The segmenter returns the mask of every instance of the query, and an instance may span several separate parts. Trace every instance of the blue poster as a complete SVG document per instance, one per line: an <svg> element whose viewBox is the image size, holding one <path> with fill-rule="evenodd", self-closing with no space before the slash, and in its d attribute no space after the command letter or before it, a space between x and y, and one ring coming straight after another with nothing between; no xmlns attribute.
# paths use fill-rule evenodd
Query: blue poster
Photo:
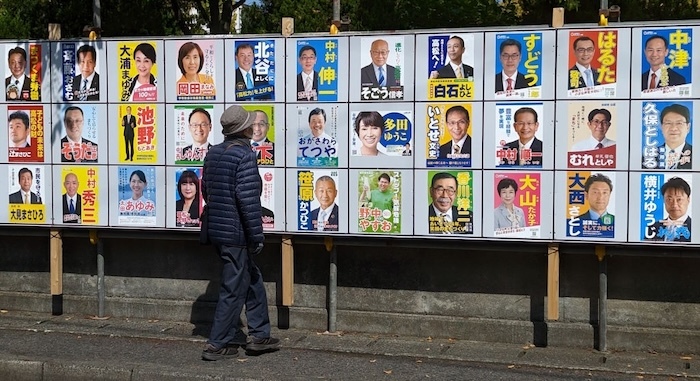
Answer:
<svg viewBox="0 0 700 381"><path fill-rule="evenodd" d="M338 39L328 39L326 40L297 40L297 54L296 101L324 101L333 102L338 100Z"/></svg>
<svg viewBox="0 0 700 381"><path fill-rule="evenodd" d="M533 33L497 34L495 44L495 65L494 69L495 75L495 92L498 98L511 97L541 99L542 80L542 33Z"/></svg>
<svg viewBox="0 0 700 381"><path fill-rule="evenodd" d="M275 44L274 40L250 40L246 41L235 41L234 45L235 67L235 97L237 101L274 100L275 82Z"/></svg>
<svg viewBox="0 0 700 381"><path fill-rule="evenodd" d="M692 47L692 28L679 29L652 29L642 30L641 85L641 90L644 95L667 97L691 97L690 86L682 86L692 84L692 67L691 63ZM673 88L679 86L681 88Z"/></svg>
<svg viewBox="0 0 700 381"><path fill-rule="evenodd" d="M642 169L653 169L686 170L692 169L692 130L691 126L693 105L691 101L649 101L642 103Z"/></svg>

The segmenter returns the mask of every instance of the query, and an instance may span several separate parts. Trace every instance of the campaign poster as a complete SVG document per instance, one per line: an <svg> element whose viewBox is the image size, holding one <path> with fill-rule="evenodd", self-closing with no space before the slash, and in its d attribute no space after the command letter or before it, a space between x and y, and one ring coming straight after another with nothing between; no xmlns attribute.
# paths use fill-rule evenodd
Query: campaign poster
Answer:
<svg viewBox="0 0 700 381"><path fill-rule="evenodd" d="M360 99L369 101L390 100L404 100L404 86L407 80L412 80L412 73L405 73L406 61L413 57L404 57L404 50L405 46L404 36L384 36L380 37L361 37L361 69L360 73L361 81Z"/></svg>
<svg viewBox="0 0 700 381"><path fill-rule="evenodd" d="M359 231L363 233L396 234L401 232L402 202L401 204L402 182L401 172L388 170L382 171L363 171L358 172L358 192L359 196L358 203L357 220Z"/></svg>
<svg viewBox="0 0 700 381"><path fill-rule="evenodd" d="M339 222L338 189L342 189L342 184L340 184L338 170L334 169L316 169L312 170L297 170L297 187L298 193L297 210L298 214L297 227L299 231L326 231L335 232L339 231Z"/></svg>
<svg viewBox="0 0 700 381"><path fill-rule="evenodd" d="M157 180L156 175L156 171L154 166L118 166L118 173L116 181L118 185L118 207L117 211L118 215L117 223L121 225L153 226L156 225L156 184Z"/></svg>
<svg viewBox="0 0 700 381"><path fill-rule="evenodd" d="M262 220L263 230L274 230L275 226L275 212L276 208L274 187L276 186L283 191L284 187L283 179L278 179L274 170L267 168L259 168L259 174L262 180L262 190L260 198L262 209Z"/></svg>
<svg viewBox="0 0 700 381"><path fill-rule="evenodd" d="M339 100L338 96L339 92L339 43L338 39L326 39L320 40L306 39L296 40L296 55L297 59L296 72L296 95L295 100L299 102L308 102L312 101L327 102L334 102Z"/></svg>
<svg viewBox="0 0 700 381"><path fill-rule="evenodd" d="M79 105L63 105L59 113L59 117L62 125L59 149L60 159L61 163L96 163L99 157L98 144L98 137L99 135L98 126L105 127L105 120L100 118L105 116L99 114L98 105L94 104L83 104Z"/></svg>
<svg viewBox="0 0 700 381"><path fill-rule="evenodd" d="M275 114L274 105L270 104L257 104L255 105L243 105L244 109L255 113L255 119L253 123L253 135L251 139L251 145L257 156L257 164L260 166L275 166L275 158Z"/></svg>
<svg viewBox="0 0 700 381"><path fill-rule="evenodd" d="M566 236L581 238L615 238L615 199L613 191L616 173L612 172L601 173L586 171L568 171L566 185Z"/></svg>
<svg viewBox="0 0 700 381"><path fill-rule="evenodd" d="M297 137L297 165L305 167L338 167L338 136L339 124L338 105L298 105L296 109Z"/></svg>
<svg viewBox="0 0 700 381"><path fill-rule="evenodd" d="M542 77L543 55L542 32L529 32L527 33L500 33L495 36L496 41L495 60L495 99L542 99Z"/></svg>
<svg viewBox="0 0 700 381"><path fill-rule="evenodd" d="M641 50L642 54L641 61L641 97L646 98L688 98L692 96L692 66L691 62L693 49L692 34L692 28L675 28L671 29L642 29Z"/></svg>
<svg viewBox="0 0 700 381"><path fill-rule="evenodd" d="M261 40L238 40L234 42L235 70L235 101L243 101L274 100L276 71L275 48L275 40L269 39Z"/></svg>
<svg viewBox="0 0 700 381"><path fill-rule="evenodd" d="M179 101L211 101L217 99L216 78L217 74L216 67L216 59L215 54L221 54L222 52L215 53L216 40L202 40L198 39L195 41L183 41L177 45L178 52L177 67L178 70L174 70L176 83L176 99Z"/></svg>
<svg viewBox="0 0 700 381"><path fill-rule="evenodd" d="M61 201L62 209L60 221L64 224L93 225L99 225L99 215L100 209L98 184L100 183L99 172L98 168L87 166L65 166L61 168L61 178L63 189L61 196Z"/></svg>
<svg viewBox="0 0 700 381"><path fill-rule="evenodd" d="M678 242L691 242L691 199L690 194L692 186L691 174L653 173L641 173L640 191L642 195L640 209L641 219L640 240L645 241Z"/></svg>
<svg viewBox="0 0 700 381"><path fill-rule="evenodd" d="M356 111L351 113L351 121L350 156L374 156L381 157L392 156L399 157L413 155L411 150L413 131L413 110L397 110L395 111Z"/></svg>
<svg viewBox="0 0 700 381"><path fill-rule="evenodd" d="M540 238L542 227L541 221L542 217L541 211L542 197L540 173L528 172L499 172L494 174L494 233L496 237Z"/></svg>
<svg viewBox="0 0 700 381"><path fill-rule="evenodd" d="M474 200L473 177L472 171L428 171L428 192L431 202L428 206L428 234L474 234L474 223L473 208Z"/></svg>
<svg viewBox="0 0 700 381"><path fill-rule="evenodd" d="M94 101L107 100L102 95L100 90L101 84L101 79L100 75L101 69L106 64L101 62L105 57L101 42L98 49L98 43L92 41L90 42L64 42L60 44L61 53L62 79L62 88L63 100L67 102L88 101Z"/></svg>
<svg viewBox="0 0 700 381"><path fill-rule="evenodd" d="M474 67L475 63L474 40L474 34L462 34L458 35L434 35L428 36L428 48L427 63L429 76L428 81L428 100L438 100L459 101L470 100L474 98Z"/></svg>
<svg viewBox="0 0 700 381"><path fill-rule="evenodd" d="M471 167L472 159L472 104L468 103L460 104L427 104L426 123L427 127L426 146L426 167Z"/></svg>
<svg viewBox="0 0 700 381"><path fill-rule="evenodd" d="M203 164L206 154L212 145L211 141L213 136L211 136L213 126L212 121L212 116L214 109L214 105L175 105L174 110L175 134L174 138L175 146L175 164Z"/></svg>
<svg viewBox="0 0 700 381"><path fill-rule="evenodd" d="M567 83L568 87L567 97L594 98L602 98L615 97L617 93L618 71L617 73L618 31L614 29L606 29L604 30L575 30L569 31L569 46Z"/></svg>
<svg viewBox="0 0 700 381"><path fill-rule="evenodd" d="M543 103L496 103L495 108L495 118L497 125L495 132L495 167L515 167L542 168L543 162L543 153L544 127L539 124L543 117Z"/></svg>
<svg viewBox="0 0 700 381"><path fill-rule="evenodd" d="M178 168L175 172L175 183L176 187L175 194L175 227L200 227L200 222L199 220L204 203L201 188L202 167L197 168Z"/></svg>
<svg viewBox="0 0 700 381"><path fill-rule="evenodd" d="M44 128L44 107L41 105L33 105L19 106L8 105L7 110L8 130L9 134L8 139L8 158L9 162L44 162L45 155Z"/></svg>
<svg viewBox="0 0 700 381"><path fill-rule="evenodd" d="M19 101L40 102L42 90L42 56L48 52L42 52L42 44L26 43L28 44L5 44L5 53L4 57L8 57L8 66L5 71L5 90L7 102Z"/></svg>
<svg viewBox="0 0 700 381"><path fill-rule="evenodd" d="M132 161L143 163L156 163L158 155L157 149L157 145L159 138L159 130L158 125L162 123L157 114L157 109L155 104L121 104L119 107L118 131L118 149L120 162Z"/></svg>
<svg viewBox="0 0 700 381"><path fill-rule="evenodd" d="M47 183L50 183L50 171L45 166L31 165L10 165L8 169L8 191L9 195L8 214L10 223L28 224L45 223L47 219L47 211L44 202L47 192Z"/></svg>
<svg viewBox="0 0 700 381"><path fill-rule="evenodd" d="M155 42L149 41L135 41L133 42L121 42L116 45L117 65L118 70L117 81L117 85L118 99L124 102L154 102L158 100L158 85L157 81L158 73L158 66L157 62L162 62L162 56L159 61L156 55L156 46Z"/></svg>
<svg viewBox="0 0 700 381"><path fill-rule="evenodd" d="M594 168L598 169L609 168L616 168L618 158L616 137L619 124L623 124L623 128L628 128L620 120L621 116L617 111L617 104L613 102L576 102L570 101L567 106L568 116L566 120L567 168Z"/></svg>
<svg viewBox="0 0 700 381"><path fill-rule="evenodd" d="M693 106L692 101L644 101L642 105L642 129L641 133L642 139L642 169L692 170L692 131L691 126Z"/></svg>

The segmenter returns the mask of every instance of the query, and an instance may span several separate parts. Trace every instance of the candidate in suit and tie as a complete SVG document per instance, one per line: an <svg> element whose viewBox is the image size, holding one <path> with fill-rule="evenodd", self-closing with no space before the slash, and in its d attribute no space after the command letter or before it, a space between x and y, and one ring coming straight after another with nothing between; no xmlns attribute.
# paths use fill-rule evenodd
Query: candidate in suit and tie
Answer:
<svg viewBox="0 0 700 381"><path fill-rule="evenodd" d="M318 85L319 77L318 72L314 70L317 59L316 51L314 47L310 45L305 45L299 49L298 60L302 70L297 76L297 101L318 101Z"/></svg>
<svg viewBox="0 0 700 381"><path fill-rule="evenodd" d="M458 183L457 178L449 172L440 172L435 174L431 180L430 194L432 202L428 207L428 230L429 234L464 234L473 232L472 219L472 214L470 210L463 211L461 215L458 208L453 204L457 195Z"/></svg>
<svg viewBox="0 0 700 381"><path fill-rule="evenodd" d="M237 68L235 71L235 91L241 91L260 87L270 84L266 76L259 76L253 67L254 59L254 51L253 46L247 43L236 46L235 55L237 64ZM251 98L241 98L237 97L237 100L267 100L272 99L272 93L256 95Z"/></svg>
<svg viewBox="0 0 700 381"><path fill-rule="evenodd" d="M96 62L96 51L94 47L89 45L82 45L77 51L78 64L81 74L75 76L72 83L74 95L74 100L79 101L100 101L100 83L99 74L95 72Z"/></svg>
<svg viewBox="0 0 700 381"><path fill-rule="evenodd" d="M572 46L576 59L576 64L569 69L568 90L580 88L591 87L601 84L598 77L599 74L597 70L590 65L592 61L595 53L595 45L593 40L587 36L577 37Z"/></svg>
<svg viewBox="0 0 700 381"><path fill-rule="evenodd" d="M521 50L522 47L520 42L514 39L509 38L500 43L500 48L499 59L503 70L496 75L495 82L495 91L500 92L507 90L515 90L529 87L524 75L518 71L522 56Z"/></svg>
<svg viewBox="0 0 700 381"><path fill-rule="evenodd" d="M77 193L79 185L77 176L73 173L69 173L65 176L63 185L66 191L62 196L63 216L63 223L81 223L81 212L82 210L81 195Z"/></svg>
<svg viewBox="0 0 700 381"><path fill-rule="evenodd" d="M650 68L642 74L642 90L671 86L683 85L687 83L685 77L667 66L665 62L669 53L668 42L665 37L658 35L653 35L645 42L645 56Z"/></svg>
<svg viewBox="0 0 700 381"><path fill-rule="evenodd" d="M664 209L666 210L667 218L656 222L652 225L648 226L647 236L653 237L650 240L659 241L691 242L692 220L688 213L691 189L688 183L683 179L679 177L671 177L661 188L661 195L664 201Z"/></svg>
<svg viewBox="0 0 700 381"><path fill-rule="evenodd" d="M450 141L440 146L439 153L439 158L443 159L452 158L469 158L471 151L471 138L467 132L470 120L468 111L462 105L456 105L447 110L445 118L448 131L451 137Z"/></svg>
<svg viewBox="0 0 700 381"><path fill-rule="evenodd" d="M252 125L253 129L253 135L251 138L251 145L256 153L259 165L269 165L274 164L274 143L266 137L270 127L267 115L263 110L255 110L256 117Z"/></svg>
<svg viewBox="0 0 700 381"><path fill-rule="evenodd" d="M537 139L535 135L539 127L537 112L532 107L522 107L515 111L514 118L513 127L520 138L506 144L506 148L516 150L516 159L515 163L504 162L501 164L509 164L529 166L542 166L542 153L543 145L541 140ZM522 151L529 150L529 154Z"/></svg>
<svg viewBox="0 0 700 381"><path fill-rule="evenodd" d="M30 124L29 115L23 111L13 111L8 117L10 140L8 146L10 149L17 148L26 148L30 147Z"/></svg>
<svg viewBox="0 0 700 381"><path fill-rule="evenodd" d="M31 191L31 186L33 182L33 173L28 168L24 167L19 170L18 177L20 188L20 190L9 195L9 204L42 204L41 200L36 193Z"/></svg>
<svg viewBox="0 0 700 381"><path fill-rule="evenodd" d="M332 177L324 175L318 178L315 184L314 195L321 206L311 211L312 230L323 231L338 231L338 206L334 201L337 195L337 190L335 182Z"/></svg>
<svg viewBox="0 0 700 381"><path fill-rule="evenodd" d="M679 104L671 104L663 109L660 116L662 134L664 138L664 144L658 146L658 152L663 152L665 155L665 169L692 169L692 145L686 142L686 138L690 131L691 126L690 119L690 111L686 106Z"/></svg>
<svg viewBox="0 0 700 381"><path fill-rule="evenodd" d="M122 125L124 129L123 135L124 137L126 154L125 161L129 160L133 161L134 149L134 132L137 127L136 123L136 119L131 113L131 107L127 105L126 109L126 113L122 119Z"/></svg>
<svg viewBox="0 0 700 381"><path fill-rule="evenodd" d="M583 220L593 220L597 221L602 225L614 225L614 215L608 212L607 209L613 189L612 181L605 175L599 173L588 176L584 184L584 197L589 206L589 210L578 217Z"/></svg>
<svg viewBox="0 0 700 381"><path fill-rule="evenodd" d="M430 73L430 79L447 78L466 78L473 77L474 74L473 67L467 65L462 62L465 49L464 40L458 36L453 36L448 39L447 46L447 53L450 61L445 65L437 70Z"/></svg>
<svg viewBox="0 0 700 381"><path fill-rule="evenodd" d="M372 41L370 52L372 63L366 66L361 69L361 86L378 87L390 87L401 86L400 81L396 78L395 71L395 67L391 66L386 63L390 52L387 41L380 39Z"/></svg>
<svg viewBox="0 0 700 381"><path fill-rule="evenodd" d="M63 137L60 142L61 162L79 162L96 163L98 159L98 144L82 137L82 133L84 121L84 117L82 108L71 106L66 109L64 116L64 124L67 135Z"/></svg>
<svg viewBox="0 0 700 381"><path fill-rule="evenodd" d="M14 47L8 53L8 65L11 75L5 79L6 101L29 100L29 96L31 81L29 77L25 73L27 59L26 61L27 52L21 47Z"/></svg>

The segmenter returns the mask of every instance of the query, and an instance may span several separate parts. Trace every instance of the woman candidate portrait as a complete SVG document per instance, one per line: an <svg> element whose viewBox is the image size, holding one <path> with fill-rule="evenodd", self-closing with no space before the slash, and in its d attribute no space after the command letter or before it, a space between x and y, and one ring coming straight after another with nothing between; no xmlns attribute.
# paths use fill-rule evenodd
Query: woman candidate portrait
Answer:
<svg viewBox="0 0 700 381"><path fill-rule="evenodd" d="M177 191L179 198L176 202L176 226L181 227L195 227L199 226L200 205L200 182L194 171L186 170L181 173L177 183Z"/></svg>
<svg viewBox="0 0 700 381"><path fill-rule="evenodd" d="M127 212L146 213L154 213L154 210L150 210L145 206L150 203L152 208L155 203L143 195L148 183L145 174L142 170L134 170L129 177L129 185L132 192L131 197L120 201L120 205L130 203L134 206L133 210L127 210ZM142 206L134 205L137 203Z"/></svg>
<svg viewBox="0 0 700 381"><path fill-rule="evenodd" d="M134 64L137 71L137 75L131 79L129 83L128 92L123 94L122 101L157 101L157 82L155 77L151 72L154 64L156 63L156 52L154 47L148 43L140 43L134 50Z"/></svg>
<svg viewBox="0 0 700 381"><path fill-rule="evenodd" d="M386 156L383 152L379 151L378 146L384 131L384 121L382 115L375 111L362 111L356 116L354 124L354 130L360 142L359 151L359 155L364 156Z"/></svg>
<svg viewBox="0 0 700 381"><path fill-rule="evenodd" d="M177 95L194 95L215 96L216 92L213 77L201 72L205 62L205 57L202 49L197 43L191 42L186 42L180 47L178 55L178 66L182 74L178 80ZM199 92L195 92L191 91L192 86L188 86L187 90L183 91L179 85L185 83L200 83Z"/></svg>
<svg viewBox="0 0 700 381"><path fill-rule="evenodd" d="M514 205L515 198L518 187L516 181L510 178L502 178L497 185L497 191L502 203L494 210L494 229L496 230L506 228L515 228L524 227L524 213L522 209Z"/></svg>

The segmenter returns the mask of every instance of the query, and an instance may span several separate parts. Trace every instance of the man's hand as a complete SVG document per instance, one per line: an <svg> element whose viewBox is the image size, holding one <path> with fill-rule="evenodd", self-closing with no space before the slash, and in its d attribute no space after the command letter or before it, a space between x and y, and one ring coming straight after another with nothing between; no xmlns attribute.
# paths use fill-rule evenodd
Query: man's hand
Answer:
<svg viewBox="0 0 700 381"><path fill-rule="evenodd" d="M259 243L256 245L254 245L249 248L249 252L253 255L257 255L258 254L263 250L264 245L263 243Z"/></svg>

